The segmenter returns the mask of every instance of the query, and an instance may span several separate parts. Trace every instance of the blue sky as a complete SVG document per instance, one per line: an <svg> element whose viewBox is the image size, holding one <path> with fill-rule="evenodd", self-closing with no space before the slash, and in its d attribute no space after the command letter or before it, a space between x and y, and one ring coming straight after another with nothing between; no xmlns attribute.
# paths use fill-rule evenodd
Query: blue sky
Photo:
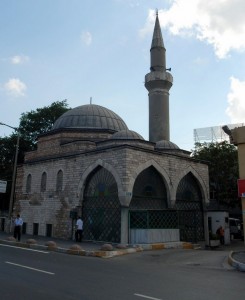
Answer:
<svg viewBox="0 0 245 300"><path fill-rule="evenodd" d="M193 130L197 128L245 122L245 18L245 0L160 0L34 0L1 0L0 5L0 103L1 107L0 122L17 127L21 113L49 105L55 101L66 99L71 108L89 103L91 96L93 103L109 108L118 114L126 123L130 129L136 131L148 141L148 95L144 85L144 75L149 72L150 62L150 48L155 18L155 8L159 10L159 17L166 49L167 67L171 67L174 83L170 91L170 140L181 148L189 150L194 148ZM4 126L0 126L0 136L10 135L11 130Z"/></svg>

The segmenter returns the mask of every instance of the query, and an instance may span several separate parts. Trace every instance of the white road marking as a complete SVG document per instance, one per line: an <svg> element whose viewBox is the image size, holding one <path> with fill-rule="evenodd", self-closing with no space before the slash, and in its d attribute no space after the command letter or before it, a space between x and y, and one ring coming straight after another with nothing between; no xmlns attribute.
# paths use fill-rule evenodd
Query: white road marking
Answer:
<svg viewBox="0 0 245 300"><path fill-rule="evenodd" d="M161 299L148 296L140 294L136 294L136 293L133 295L140 297L154 300L161 300Z"/></svg>
<svg viewBox="0 0 245 300"><path fill-rule="evenodd" d="M30 267L14 263L6 261L5 263L16 266L32 270L39 272L45 273L51 275L55 275L55 273L50 272L38 269L37 269Z"/></svg>
<svg viewBox="0 0 245 300"><path fill-rule="evenodd" d="M16 248L29 251L38 252L48 254L50 253L46 251L32 249L28 248L26 248L15 246L8 245L2 244L0 244L0 246L9 247Z"/></svg>

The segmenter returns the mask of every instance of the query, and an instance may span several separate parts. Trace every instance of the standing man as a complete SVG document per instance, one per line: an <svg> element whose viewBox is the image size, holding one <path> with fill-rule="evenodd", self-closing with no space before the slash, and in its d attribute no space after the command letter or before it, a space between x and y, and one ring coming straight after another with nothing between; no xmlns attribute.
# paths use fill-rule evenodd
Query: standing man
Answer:
<svg viewBox="0 0 245 300"><path fill-rule="evenodd" d="M76 223L76 235L75 233L76 242L80 242L82 241L83 229L83 222L80 216L79 216Z"/></svg>
<svg viewBox="0 0 245 300"><path fill-rule="evenodd" d="M15 240L17 237L18 241L20 241L21 235L21 228L22 230L23 221L19 214L17 214L17 216L14 222L14 236Z"/></svg>
<svg viewBox="0 0 245 300"><path fill-rule="evenodd" d="M222 226L221 226L217 229L216 234L219 236L220 240L220 244L223 245L224 245L224 230Z"/></svg>
<svg viewBox="0 0 245 300"><path fill-rule="evenodd" d="M222 226L220 226L220 239L221 245L224 245L224 230Z"/></svg>

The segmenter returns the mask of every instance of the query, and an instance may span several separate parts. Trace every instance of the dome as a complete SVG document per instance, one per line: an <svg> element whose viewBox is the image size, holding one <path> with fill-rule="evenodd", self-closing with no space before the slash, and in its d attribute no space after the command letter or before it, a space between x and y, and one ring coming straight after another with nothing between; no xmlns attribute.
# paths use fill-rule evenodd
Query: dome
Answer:
<svg viewBox="0 0 245 300"><path fill-rule="evenodd" d="M128 129L125 123L117 114L110 110L104 107L97 105L91 104L79 106L66 112L57 119L53 125L52 130L64 128L93 129L107 129L117 131L124 130Z"/></svg>
<svg viewBox="0 0 245 300"><path fill-rule="evenodd" d="M180 148L177 145L169 141L165 140L161 140L161 141L156 142L156 144L155 148L161 150L177 150Z"/></svg>
<svg viewBox="0 0 245 300"><path fill-rule="evenodd" d="M144 139L141 135L136 132L131 130L125 129L126 130L122 130L113 134L111 138L112 139L135 139L135 140L137 139L144 140Z"/></svg>

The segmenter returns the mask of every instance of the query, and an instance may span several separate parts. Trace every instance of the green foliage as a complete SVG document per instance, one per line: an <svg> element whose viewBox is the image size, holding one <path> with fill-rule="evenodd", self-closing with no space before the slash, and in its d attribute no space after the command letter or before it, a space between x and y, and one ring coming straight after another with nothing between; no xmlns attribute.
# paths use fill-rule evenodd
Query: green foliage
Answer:
<svg viewBox="0 0 245 300"><path fill-rule="evenodd" d="M34 111L27 112L22 114L20 120L20 124L19 128L21 135L21 140L25 140L25 144L22 144L24 151L33 150L36 148L37 136L50 130L57 119L64 113L69 109L68 105L66 100L60 101L54 102L50 105L42 108L38 108Z"/></svg>
<svg viewBox="0 0 245 300"><path fill-rule="evenodd" d="M234 145L227 142L228 141L224 141L219 143L195 143L195 149L193 153L193 157L200 160L207 162L209 167L209 179L210 187L211 199L216 199L218 203L227 205L231 207L238 203L237 190L238 168L238 156L237 149Z"/></svg>
<svg viewBox="0 0 245 300"><path fill-rule="evenodd" d="M18 162L19 163L23 162L25 152L33 150L36 148L37 136L50 130L57 119L64 113L69 110L68 105L66 100L54 102L49 106L39 108L34 111L27 112L22 114L20 119L19 134L20 134ZM5 137L0 137L0 179L8 181L6 194L0 194L0 202L5 204L0 207L0 209L7 209L9 196L10 194L15 153L16 149L17 139L17 131L9 136Z"/></svg>

